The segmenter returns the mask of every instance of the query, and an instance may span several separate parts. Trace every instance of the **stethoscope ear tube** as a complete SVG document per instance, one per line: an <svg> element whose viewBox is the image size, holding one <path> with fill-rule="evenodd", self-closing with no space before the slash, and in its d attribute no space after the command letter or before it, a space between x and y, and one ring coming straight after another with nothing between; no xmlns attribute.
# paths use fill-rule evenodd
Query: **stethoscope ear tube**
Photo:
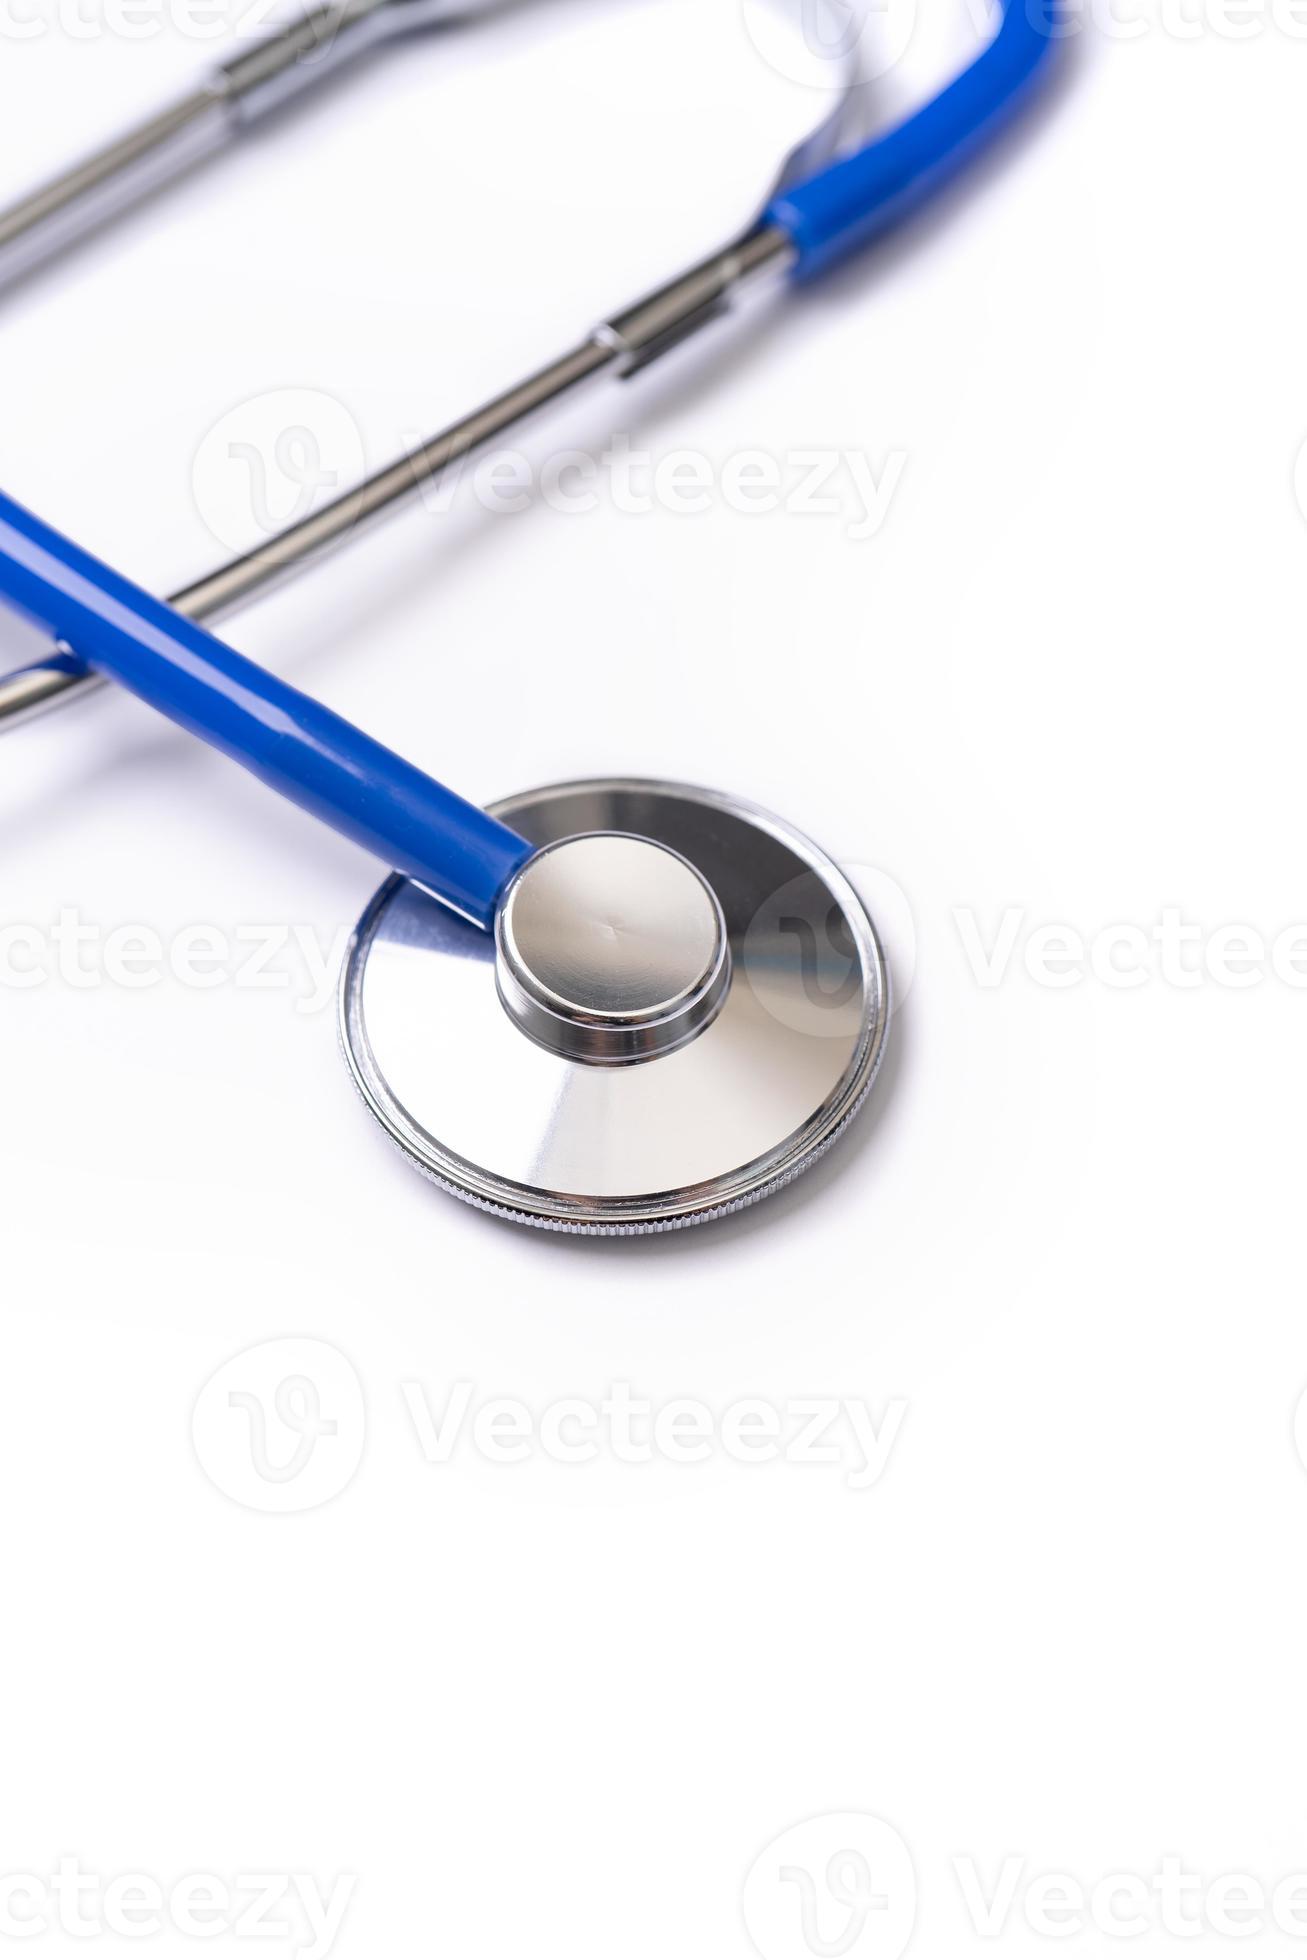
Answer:
<svg viewBox="0 0 1307 1960"><path fill-rule="evenodd" d="M268 785L420 884L482 928L492 926L498 895L532 851L524 839L328 709L261 668L167 604L131 584L8 498L0 494L0 599L175 722L239 762Z"/></svg>
<svg viewBox="0 0 1307 1960"><path fill-rule="evenodd" d="M996 134L1020 108L1060 35L1060 0L1009 0L991 45L952 83L899 127L774 198L764 211L763 222L786 232L795 250L794 276L812 278L902 220L964 167L977 148Z"/></svg>
<svg viewBox="0 0 1307 1960"><path fill-rule="evenodd" d="M292 10L290 20L219 66L192 92L0 212L0 291L171 181L185 168L216 151L267 113L345 67L377 42L455 18L454 0L313 0Z"/></svg>
<svg viewBox="0 0 1307 1960"><path fill-rule="evenodd" d="M601 374L628 376L713 320L741 287L780 273L810 279L903 219L950 179L1018 110L1065 31L1060 10L1066 0L1009 0L994 39L979 57L930 104L858 152L779 190L750 232L598 328L574 349L260 545L174 597L176 606L193 618L213 618L357 534L362 524L406 501L449 469L504 437L529 416ZM112 667L105 661L83 665L64 650L16 674L0 677L0 732L57 705L68 704ZM424 18L427 0L378 0L384 11L415 6ZM0 275L2 280L6 219L0 214Z"/></svg>

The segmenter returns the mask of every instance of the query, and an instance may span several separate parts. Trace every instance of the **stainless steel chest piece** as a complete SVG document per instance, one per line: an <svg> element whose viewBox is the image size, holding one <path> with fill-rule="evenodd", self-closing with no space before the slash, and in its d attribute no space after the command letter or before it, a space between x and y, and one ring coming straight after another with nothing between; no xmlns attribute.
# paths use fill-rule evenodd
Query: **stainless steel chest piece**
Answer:
<svg viewBox="0 0 1307 1960"><path fill-rule="evenodd" d="M825 1151L862 1105L881 1059L889 1018L889 974L865 906L835 864L795 830L752 805L705 789L615 778L548 787L495 804L493 812L539 847L504 893L493 940L403 879L390 878L374 898L351 941L342 977L341 1020L345 1056L365 1103L416 1167L460 1199L520 1222L573 1233L625 1235L673 1229L732 1213L793 1181Z"/></svg>

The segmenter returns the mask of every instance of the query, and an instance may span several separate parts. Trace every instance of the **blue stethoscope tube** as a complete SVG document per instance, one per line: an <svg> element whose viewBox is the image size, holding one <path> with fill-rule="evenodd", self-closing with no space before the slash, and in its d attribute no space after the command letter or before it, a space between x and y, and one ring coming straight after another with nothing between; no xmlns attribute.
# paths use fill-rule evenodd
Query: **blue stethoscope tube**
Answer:
<svg viewBox="0 0 1307 1960"><path fill-rule="evenodd" d="M763 222L787 232L796 250L795 277L810 279L902 220L958 173L982 144L999 133L1023 103L1059 37L1059 0L1008 0L993 40L963 73L919 111L853 156L837 161L807 181L782 193L765 209Z"/></svg>
<svg viewBox="0 0 1307 1960"><path fill-rule="evenodd" d="M231 757L290 800L375 854L486 929L492 924L497 897L533 848L524 839L334 713L249 660L163 602L130 583L0 493L0 595L8 605L178 724Z"/></svg>

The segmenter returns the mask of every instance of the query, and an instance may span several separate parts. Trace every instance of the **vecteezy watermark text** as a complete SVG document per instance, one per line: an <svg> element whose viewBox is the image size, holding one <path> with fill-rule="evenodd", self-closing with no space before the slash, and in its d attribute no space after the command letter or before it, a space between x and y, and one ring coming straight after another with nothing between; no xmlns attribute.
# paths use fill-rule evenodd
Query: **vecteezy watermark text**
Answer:
<svg viewBox="0 0 1307 1960"><path fill-rule="evenodd" d="M586 515L606 504L622 515L645 516L661 511L674 516L696 516L720 508L745 516L784 514L788 517L821 517L840 521L845 536L856 542L870 540L882 529L907 465L906 452L891 449L880 463L861 450L825 448L796 449L778 455L758 448L736 452L719 461L705 452L683 448L657 455L618 434L599 455L580 449L558 451L537 468L527 456L516 452L493 453L468 471L473 494L480 507L503 516L520 513L537 501L564 515ZM459 489L458 473L451 470L421 493L428 509L448 509Z"/></svg>
<svg viewBox="0 0 1307 1960"><path fill-rule="evenodd" d="M866 1492L880 1483L896 1447L908 1408L902 1398L887 1399L876 1413L866 1399L851 1396L743 1397L716 1406L703 1397L685 1395L655 1400L618 1381L596 1395L568 1395L534 1407L520 1397L481 1394L468 1379L438 1389L410 1378L398 1384L398 1404L387 1395L381 1404L408 1427L421 1467L442 1471L469 1460L499 1469L537 1464L574 1472L605 1464L639 1472L657 1464L686 1471L718 1459L746 1469L773 1465L834 1472L851 1492ZM368 1423L366 1398L356 1369L336 1347L315 1337L291 1336L263 1342L221 1363L202 1388L192 1411L192 1441L198 1462L213 1485L245 1508L281 1514L310 1510L339 1496L352 1481L363 1459Z"/></svg>
<svg viewBox="0 0 1307 1960"><path fill-rule="evenodd" d="M184 989L205 992L224 987L288 993L298 1014L321 1012L334 998L335 982L350 930L342 925L326 938L310 925L251 923L226 927L189 923L168 934L138 922L107 926L85 918L76 907L63 907L48 923L0 922L0 991L25 992L49 984L85 992L107 987L143 992L168 980Z"/></svg>
<svg viewBox="0 0 1307 1960"><path fill-rule="evenodd" d="M478 1399L474 1383L458 1381L439 1404L420 1382L404 1382L401 1393L425 1462L433 1466L448 1465L460 1450L469 1450L489 1464L508 1466L540 1459L563 1466L584 1466L605 1460L634 1467L660 1462L675 1466L701 1465L718 1454L747 1467L775 1463L843 1469L847 1489L865 1491L880 1481L903 1423L906 1403L889 1401L878 1423L866 1401L844 1397L791 1398L777 1404L762 1398L743 1398L717 1410L699 1398L677 1397L658 1404L635 1393L629 1383L615 1382L600 1398L563 1397L536 1411L515 1398Z"/></svg>
<svg viewBox="0 0 1307 1960"><path fill-rule="evenodd" d="M1207 928L1186 920L1180 907L1164 907L1152 922L1113 922L1088 933L1068 924L1037 921L1023 907L1010 907L988 928L969 907L954 908L953 919L966 962L977 986L991 990L1020 975L1044 989L1067 990L1089 980L1114 991L1130 991L1155 982L1186 991L1208 985L1241 992L1272 978L1288 988L1307 991L1307 923L1289 923L1270 935L1245 923L1225 923Z"/></svg>
<svg viewBox="0 0 1307 1960"><path fill-rule="evenodd" d="M1205 1932L1238 1940L1274 1929L1292 1938L1307 1940L1307 1872L1297 1872L1270 1883L1248 1873L1230 1872L1211 1877L1187 1868L1182 1858L1167 1855L1150 1874L1118 1870L1088 1881L1064 1871L1032 1873L1024 1856L1008 1856L987 1882L975 1858L955 1858L954 1871L973 1932L991 1942L1016 1927L1018 1921L1036 1935L1065 1941L1094 1931L1110 1939L1133 1940L1147 1934L1192 1940Z"/></svg>
<svg viewBox="0 0 1307 1960"><path fill-rule="evenodd" d="M141 1870L107 1876L85 1869L77 1857L64 1856L50 1873L0 1872L0 1939L29 1940L57 1931L80 1941L107 1936L126 1939L148 1939L168 1930L184 1938L205 1942L223 1935L238 1939L284 1941L300 1960L328 1960L357 1883L354 1875L341 1875L326 1889L308 1873L240 1873L230 1879L206 1872L193 1872L166 1884Z"/></svg>
<svg viewBox="0 0 1307 1960"><path fill-rule="evenodd" d="M416 496L428 513L440 517L467 499L492 516L516 516L539 504L562 516L585 516L606 507L623 516L645 517L660 513L683 519L722 510L746 517L818 518L834 523L855 544L874 539L884 526L908 465L906 451L890 448L878 459L859 449L813 446L775 452L757 447L718 455L686 447L658 453L617 432L600 451L566 448L537 459L510 448L456 458L429 477L420 454L429 438L410 429L391 446L412 458ZM206 434L196 450L191 479L196 509L224 548L241 550L255 535L267 539L305 518L367 472L363 431L345 402L322 390L284 387L247 399L226 412Z"/></svg>
<svg viewBox="0 0 1307 1960"><path fill-rule="evenodd" d="M136 42L149 40L166 31L199 42L259 40L309 18L313 11L309 0L288 9L280 0L244 0L236 7L228 0L0 0L0 39L28 42L53 32L79 44L107 38ZM328 53L335 35L328 28L305 39L296 60L305 68Z"/></svg>
<svg viewBox="0 0 1307 1960"><path fill-rule="evenodd" d="M921 0L794 0L790 9L771 0L741 0L747 39L772 69L805 86L826 89L856 61L861 75L875 80L894 71L915 43L922 15ZM54 33L76 44L108 39L142 43L167 33L200 43L228 42L239 47L314 16L308 0L288 10L276 0L77 0L0 0L0 41L32 42ZM1238 44L1275 32L1290 41L1307 41L1306 0L1056 0L1019 0L1032 22L1059 40L1091 32L1112 43L1131 43L1153 33L1185 43L1206 36ZM966 10L979 43L993 38L1000 12L999 0L967 0ZM304 68L329 55L335 37L330 21L305 40L296 60Z"/></svg>

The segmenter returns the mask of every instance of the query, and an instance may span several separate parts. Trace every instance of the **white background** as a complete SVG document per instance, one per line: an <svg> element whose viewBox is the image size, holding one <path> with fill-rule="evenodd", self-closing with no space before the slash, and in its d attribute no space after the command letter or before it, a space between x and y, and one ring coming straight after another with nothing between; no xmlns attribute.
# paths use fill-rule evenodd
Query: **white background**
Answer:
<svg viewBox="0 0 1307 1960"><path fill-rule="evenodd" d="M600 390L531 436L533 459L624 432L652 454L833 451L907 459L882 528L854 540L850 512L649 511L417 511L227 626L233 640L479 800L568 776L628 772L707 782L754 797L907 894L917 970L872 1107L847 1144L787 1195L725 1226L634 1244L572 1243L495 1224L428 1189L368 1126L337 1060L331 1010L306 1013L294 986L3 987L2 1870L47 1877L64 1855L99 1873L355 1876L336 1955L745 1956L744 1878L766 1845L804 1819L867 1812L900 1832L917 1873L916 1954L978 1947L953 1860L1075 1875L1245 1872L1268 1887L1306 1867L1307 1482L1293 1427L1307 1372L1302 1271L1303 993L1270 970L1275 937L1303 920L1304 521L1294 471L1307 428L1307 276L1301 244L1307 45L1283 12L1123 5L1127 29L1081 23L1058 83L1021 131L905 237L623 390ZM206 434L243 403L290 389L331 397L371 466L510 381L744 221L819 99L762 58L739 0L522 0L471 30L394 50L5 299L0 335L4 487L151 587L170 591L226 556L231 480L195 468ZM47 932L64 907L97 928L300 925L327 943L363 909L378 867L125 698L103 696L4 740L2 922ZM539 1411L625 1383L653 1402L840 1397L907 1408L879 1483L853 1491L845 1467L737 1461L497 1465L465 1435L448 1464L426 1464L402 1388L419 1383L437 1414L457 1382ZM0 42L0 184L17 189L196 80L224 44L173 22L130 40L87 6ZM202 1385L244 1349L283 1336L331 1344L319 1381L345 1488L315 1509L269 1516L215 1451ZM1029 932L1156 928L1168 907L1202 930L1195 984L1042 983L1024 959ZM976 27L949 4L927 9L875 100L891 115L959 62ZM1264 937L1261 980L1202 973L1211 934L1238 924ZM777 1879L764 1960L803 1960L797 1886ZM1021 930L998 984L979 984L957 914L989 944L1013 911ZM27 1950L129 1951L109 1928L83 1940L55 1926ZM1045 1951L1018 1895L996 1950ZM875 1912L849 1952L884 1960L900 1948ZM1152 1908L1141 1951L1180 1945ZM289 1956L291 1937L207 1946ZM202 1943L165 1930L143 1949L188 1954ZM37 643L0 623L5 665ZM1092 1927L1069 1951L1121 1945ZM1190 1952L1235 1944L1209 1924ZM1271 1929L1249 1951L1300 1950Z"/></svg>

